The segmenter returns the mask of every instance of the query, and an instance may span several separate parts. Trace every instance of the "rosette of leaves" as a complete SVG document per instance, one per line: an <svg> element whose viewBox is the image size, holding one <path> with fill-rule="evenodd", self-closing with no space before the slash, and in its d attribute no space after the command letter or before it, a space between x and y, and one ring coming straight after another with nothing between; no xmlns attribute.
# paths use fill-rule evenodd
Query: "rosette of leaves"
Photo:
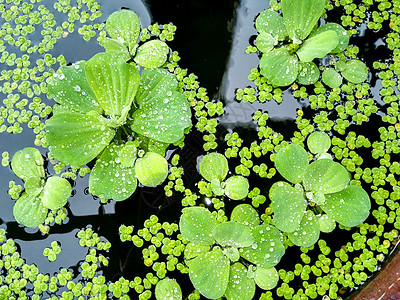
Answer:
<svg viewBox="0 0 400 300"><path fill-rule="evenodd" d="M140 19L135 12L128 10L121 10L112 13L108 18L105 26L106 30L110 37L105 37L102 43L107 53L115 54L121 57L126 61L133 59L137 64L146 68L157 68L163 66L167 60L170 49L166 43L160 40L151 40L146 42L139 46L138 45L139 36L141 31Z"/></svg>
<svg viewBox="0 0 400 300"><path fill-rule="evenodd" d="M82 61L72 65L60 68L48 84L49 94L59 105L54 108L52 117L46 122L47 138L49 149L56 159L68 165L81 166L98 157L89 180L89 189L91 193L103 199L125 200L130 197L137 187L137 179L145 186L156 186L166 178L168 171L168 165L164 157L166 148L184 138L184 133L191 127L191 111L187 100L179 88L176 76L163 69L146 69L140 76L136 64L128 64L121 58L109 53L99 53L86 62Z"/></svg>
<svg viewBox="0 0 400 300"><path fill-rule="evenodd" d="M67 202L71 194L72 189L70 183L64 178L53 176L45 178L44 162L41 154L36 148L28 147L16 152L12 158L11 165L13 172L24 181L24 186L25 190L15 204L13 210L13 214L18 223L27 227L35 227L43 223L47 216L48 210L56 210L62 208Z"/></svg>
<svg viewBox="0 0 400 300"><path fill-rule="evenodd" d="M371 206L369 195L362 187L349 184L350 180L350 173L340 164L333 161L331 156L326 153L330 147L331 143L329 136L322 132L314 132L307 139L307 144L310 151L318 158L310 163L307 151L298 144L290 144L278 151L275 158L275 166L277 170L288 182L280 181L273 184L269 192L271 207L274 213L273 222L276 227L283 232L287 233L289 238L296 246L309 247L318 240L320 232L331 232L335 227L336 222L347 227L353 227L359 225L368 217Z"/></svg>
<svg viewBox="0 0 400 300"><path fill-rule="evenodd" d="M347 48L349 41L349 37L345 29L337 23L328 23L315 29L325 10L325 0L281 0L282 15L275 11L265 10L255 19L255 25L259 34L256 39L256 45L262 56L260 63L260 72L265 77L275 86L287 86L296 81L301 84L306 85L315 83L320 77L320 72L318 67L313 61L324 57L329 54L335 54L343 52ZM358 83L364 81L368 74L365 64L358 60L346 63L347 69L340 72L349 82ZM333 81L337 82L337 75L341 78L340 74L333 70L324 73L323 80L328 86L332 86Z"/></svg>
<svg viewBox="0 0 400 300"><path fill-rule="evenodd" d="M208 154L203 157L199 164L199 172L206 180L210 182L210 187L212 191L216 196L220 196L224 195L228 196L231 200L240 200L246 197L249 191L249 184L246 178L242 176L232 176L225 180L229 170L228 162L225 156L219 153L214 152Z"/></svg>
<svg viewBox="0 0 400 300"><path fill-rule="evenodd" d="M231 215L230 221L218 223L213 214L208 210L202 207L189 207L183 209L179 224L182 236L189 241L185 249L184 254L189 270L189 277L195 288L205 297L211 299L216 299L223 296L231 300L235 299L240 300L252 299L255 292L256 285L265 290L274 288L277 284L279 277L274 266L278 264L285 251L282 235L278 229L271 225L261 224L257 211L248 204L242 204L235 207Z"/></svg>

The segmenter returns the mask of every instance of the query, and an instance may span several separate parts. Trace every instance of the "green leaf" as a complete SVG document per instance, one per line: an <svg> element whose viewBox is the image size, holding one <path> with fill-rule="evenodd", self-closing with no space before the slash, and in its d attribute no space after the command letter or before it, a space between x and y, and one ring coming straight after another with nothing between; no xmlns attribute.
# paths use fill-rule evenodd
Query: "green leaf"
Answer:
<svg viewBox="0 0 400 300"><path fill-rule="evenodd" d="M46 123L47 136L46 136L50 151L55 158L66 164L74 166L81 166L91 161L108 145L115 135L115 131L110 126L109 122L104 118L96 113L92 114L82 114L70 111L66 109L57 109L54 114Z"/></svg>
<svg viewBox="0 0 400 300"><path fill-rule="evenodd" d="M231 262L236 262L240 259L240 255L238 249L235 247L225 247L223 250L224 255L229 258Z"/></svg>
<svg viewBox="0 0 400 300"><path fill-rule="evenodd" d="M214 152L206 155L202 158L199 164L199 172L206 180L210 182L214 179L218 179L220 181L224 180L229 170L228 162L225 156L219 153Z"/></svg>
<svg viewBox="0 0 400 300"><path fill-rule="evenodd" d="M45 175L43 166L44 162L41 153L35 148L31 147L27 147L23 149L16 152L13 157L11 161L11 166L14 174L25 181L30 177L36 177L43 178Z"/></svg>
<svg viewBox="0 0 400 300"><path fill-rule="evenodd" d="M32 196L37 196L42 190L45 183L44 179L35 176L33 177L28 177L24 185L25 191L28 194Z"/></svg>
<svg viewBox="0 0 400 300"><path fill-rule="evenodd" d="M153 152L165 157L166 151L166 150L170 144L171 143L164 143L147 137L139 134L136 135L136 141L137 139L140 143L140 147L147 152Z"/></svg>
<svg viewBox="0 0 400 300"><path fill-rule="evenodd" d="M264 53L268 53L269 52L273 49L275 44L275 40L273 36L271 34L264 32L262 32L257 36L256 41L256 45L258 49L259 50Z"/></svg>
<svg viewBox="0 0 400 300"><path fill-rule="evenodd" d="M258 287L259 286L261 289L266 290L270 290L277 286L279 280L279 276L277 271L274 267L270 268L265 268L257 267L255 273L254 280Z"/></svg>
<svg viewBox="0 0 400 300"><path fill-rule="evenodd" d="M22 193L21 197L15 202L13 209L13 213L14 217L18 223L27 227L35 227L43 223L47 216L47 209L43 206L39 197L30 195L26 193Z"/></svg>
<svg viewBox="0 0 400 300"><path fill-rule="evenodd" d="M249 204L242 204L235 206L231 214L230 220L236 222L241 223L251 228L259 225L260 221L258 214L258 212Z"/></svg>
<svg viewBox="0 0 400 300"><path fill-rule="evenodd" d="M255 242L252 246L239 249L241 257L258 266L259 267L269 268L274 266L278 264L281 258L285 252L285 248L283 244L283 240L282 235L278 229L271 225L262 224L252 229L252 234L255 240Z"/></svg>
<svg viewBox="0 0 400 300"><path fill-rule="evenodd" d="M331 88L336 88L341 86L342 82L342 77L336 70L332 68L327 68L329 69L325 69L322 74L322 82Z"/></svg>
<svg viewBox="0 0 400 300"><path fill-rule="evenodd" d="M316 217L312 211L307 210L303 217L298 230L294 232L288 234L289 239L296 245L300 247L305 247L305 248L309 247L313 245L318 241L320 233L319 224Z"/></svg>
<svg viewBox="0 0 400 300"><path fill-rule="evenodd" d="M117 40L109 38L106 37L103 41L103 46L105 49L107 54L108 53L113 54L118 56L122 58L126 62L131 59L131 54L130 54L127 46L121 42Z"/></svg>
<svg viewBox="0 0 400 300"><path fill-rule="evenodd" d="M292 84L295 80L299 72L298 57L294 54L290 54L287 49L283 48L278 48L271 51L263 55L260 61L260 73L264 76L270 81L272 85L277 86L286 86Z"/></svg>
<svg viewBox="0 0 400 300"><path fill-rule="evenodd" d="M139 89L135 101L139 108L132 114L133 122L131 128L135 132L155 140L165 143L175 143L183 138L185 129L191 126L191 112L190 107L186 98L178 89L178 84L176 76L163 69L146 69L142 74Z"/></svg>
<svg viewBox="0 0 400 300"><path fill-rule="evenodd" d="M236 247L246 247L250 246L254 243L254 239L252 235L249 227L243 224L232 221L228 221L217 225L214 229L212 234L215 239L219 245L223 246Z"/></svg>
<svg viewBox="0 0 400 300"><path fill-rule="evenodd" d="M185 247L184 253L184 257L186 260L191 259L200 255L200 254L204 254L210 250L210 245L198 245L194 243L188 243Z"/></svg>
<svg viewBox="0 0 400 300"><path fill-rule="evenodd" d="M371 206L370 199L368 195L364 189L358 186L349 185L346 189L339 192L325 195L326 197L326 204L321 207L324 212L331 218L336 221L340 224L347 227L353 227L358 225L365 221L368 216L370 212Z"/></svg>
<svg viewBox="0 0 400 300"><path fill-rule="evenodd" d="M337 46L330 52L332 53L339 53L344 51L347 47L349 43L349 35L348 35L346 30L340 25L336 23L327 23L317 29L309 36L312 37L322 32L332 30L336 32L339 41Z"/></svg>
<svg viewBox="0 0 400 300"><path fill-rule="evenodd" d="M111 37L112 38L121 42L127 45L131 42L137 42L138 40L141 28L140 24L140 20L136 13L132 11L128 10L121 10L112 13L107 19L106 24L106 30Z"/></svg>
<svg viewBox="0 0 400 300"><path fill-rule="evenodd" d="M211 182L211 188L213 192L216 196L222 196L224 194L224 190L221 185L221 182L217 179L213 179Z"/></svg>
<svg viewBox="0 0 400 300"><path fill-rule="evenodd" d="M340 164L329 159L319 159L319 160L312 162L307 168L304 175L304 179L303 184L306 191L319 191L324 194L333 193L341 191L346 188L350 181L350 177L348 172L345 167Z"/></svg>
<svg viewBox="0 0 400 300"><path fill-rule="evenodd" d="M210 251L193 259L189 267L189 277L194 287L205 297L211 299L216 299L221 297L224 295L228 285L229 279L230 262L228 258L224 256L221 249L218 247Z"/></svg>
<svg viewBox="0 0 400 300"><path fill-rule="evenodd" d="M97 101L96 97L86 79L85 72L85 61L80 61L70 66L64 66L60 68L48 82L48 89L49 97L54 99L59 104L76 112L85 113L92 111L97 111L100 115L103 110Z"/></svg>
<svg viewBox="0 0 400 300"><path fill-rule="evenodd" d="M346 62L342 60L337 60L339 61L336 61L334 66L337 71L340 72L344 71L346 68Z"/></svg>
<svg viewBox="0 0 400 300"><path fill-rule="evenodd" d="M287 34L285 25L283 19L277 12L270 10L263 10L255 20L255 24L256 28L259 33L265 33L270 34L274 38L281 41L285 40Z"/></svg>
<svg viewBox="0 0 400 300"><path fill-rule="evenodd" d="M338 45L339 41L338 37L335 31L331 30L327 30L329 31L324 31L312 37L308 38L298 50L296 53L302 62L310 62L316 58L323 58L329 53Z"/></svg>
<svg viewBox="0 0 400 300"><path fill-rule="evenodd" d="M168 278L164 278L157 283L155 289L155 296L157 300L181 300L182 298L182 292L180 286L175 280Z"/></svg>
<svg viewBox="0 0 400 300"><path fill-rule="evenodd" d="M147 152L143 157L136 160L135 167L136 176L140 183L146 186L150 187L154 187L160 184L167 178L168 174L168 163L164 157L156 153L151 152Z"/></svg>
<svg viewBox="0 0 400 300"><path fill-rule="evenodd" d="M328 134L324 132L320 131L314 131L308 136L307 141L307 145L311 153L316 154L320 154L324 153L328 151L331 145L331 140Z"/></svg>
<svg viewBox="0 0 400 300"><path fill-rule="evenodd" d="M40 195L42 202L43 206L51 210L56 210L62 208L66 204L68 200L71 195L72 189L70 183L64 178L53 176L48 178L46 182L42 192Z"/></svg>
<svg viewBox="0 0 400 300"><path fill-rule="evenodd" d="M285 24L289 37L293 40L295 44L298 44L308 36L315 26L322 15L324 11L325 5L325 0L282 0L282 11L283 17Z"/></svg>
<svg viewBox="0 0 400 300"><path fill-rule="evenodd" d="M180 230L183 237L193 243L200 245L212 245L216 242L212 234L213 230L217 225L217 221L212 215L210 211L202 207L187 207L182 210L182 214L180 218L179 225Z"/></svg>
<svg viewBox="0 0 400 300"><path fill-rule="evenodd" d="M89 189L90 193L103 199L112 199L116 201L121 201L130 197L136 189L137 185L137 181L135 175L135 170L133 166L127 167L121 163L120 153L124 146L120 145L118 146L113 143L106 148L96 162L96 163L90 174L89 181Z"/></svg>
<svg viewBox="0 0 400 300"><path fill-rule="evenodd" d="M289 184L285 182L281 181L273 184L269 192L269 194L271 201L271 207L274 213L273 221L275 226L280 230L284 232L292 232L298 229L299 226L302 219L307 206L307 202L304 197L303 192L293 187Z"/></svg>
<svg viewBox="0 0 400 300"><path fill-rule="evenodd" d="M115 121L117 126L123 125L139 86L139 73L137 69L134 65L126 63L121 57L107 53L99 53L94 56L86 63L85 72L87 80L95 95L99 103L109 117Z"/></svg>
<svg viewBox="0 0 400 300"><path fill-rule="evenodd" d="M290 144L284 148L281 148L277 153L275 157L275 166L277 170L285 179L294 184L299 183L303 180L304 173L309 164L308 161L308 155L305 149L299 145L295 144Z"/></svg>
<svg viewBox="0 0 400 300"><path fill-rule="evenodd" d="M332 232L335 228L336 226L336 222L326 214L321 214L316 216L318 221L320 231L326 233Z"/></svg>
<svg viewBox="0 0 400 300"><path fill-rule="evenodd" d="M170 50L168 46L165 42L158 40L152 40L145 43L138 48L134 60L137 64L146 68L157 68L163 66L167 60L168 55Z"/></svg>
<svg viewBox="0 0 400 300"><path fill-rule="evenodd" d="M231 199L234 200L240 200L244 198L248 195L249 189L249 184L247 180L247 179L242 176L230 176L225 182L225 186L224 190L226 195Z"/></svg>
<svg viewBox="0 0 400 300"><path fill-rule="evenodd" d="M346 63L346 68L341 73L345 79L352 83L356 84L364 82L368 77L368 69L367 67L362 61L358 60L351 60L347 62Z"/></svg>
<svg viewBox="0 0 400 300"><path fill-rule="evenodd" d="M122 145L122 146L118 154L119 159L122 165L126 167L133 167L137 157L137 153L138 151L136 147L133 142L134 141L129 141Z"/></svg>
<svg viewBox="0 0 400 300"><path fill-rule="evenodd" d="M226 299L231 300L249 300L253 299L255 292L255 284L253 279L247 277L247 270L242 263L237 262L232 264L230 268L229 277L229 282L226 291L225 295Z"/></svg>
<svg viewBox="0 0 400 300"><path fill-rule="evenodd" d="M300 72L299 72L296 80L299 84L306 85L314 84L319 78L320 77L320 73L319 69L315 63L313 62L299 62Z"/></svg>

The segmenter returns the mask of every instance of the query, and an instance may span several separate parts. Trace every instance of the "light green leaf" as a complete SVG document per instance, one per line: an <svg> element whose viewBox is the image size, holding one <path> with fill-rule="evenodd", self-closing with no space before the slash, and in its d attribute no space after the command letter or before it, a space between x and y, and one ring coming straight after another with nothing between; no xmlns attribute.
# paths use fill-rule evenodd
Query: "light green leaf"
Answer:
<svg viewBox="0 0 400 300"><path fill-rule="evenodd" d="M137 154L138 150L134 144L133 141L129 141L122 145L122 146L118 154L119 159L122 165L126 167L133 167L137 157Z"/></svg>
<svg viewBox="0 0 400 300"><path fill-rule="evenodd" d="M141 28L140 24L140 20L136 13L132 11L128 10L121 10L112 13L108 18L106 22L106 30L111 37L112 38L121 42L127 45L131 42L137 42L138 40Z"/></svg>
<svg viewBox="0 0 400 300"><path fill-rule="evenodd" d="M318 241L320 233L319 224L316 217L312 211L307 210L303 217L298 230L294 232L288 234L289 239L296 245L300 247L305 247L305 248L309 247L313 245Z"/></svg>
<svg viewBox="0 0 400 300"><path fill-rule="evenodd" d="M225 182L225 186L224 190L226 195L231 199L234 200L240 200L244 198L248 195L249 189L249 184L247 180L247 179L242 176L230 176Z"/></svg>
<svg viewBox="0 0 400 300"><path fill-rule="evenodd" d="M303 184L306 191L319 191L324 194L333 193L341 191L346 188L350 181L350 177L348 172L345 167L340 164L329 159L319 159L319 160L312 162L307 168L304 175L304 179Z"/></svg>
<svg viewBox="0 0 400 300"><path fill-rule="evenodd" d="M324 31L312 37L308 38L298 50L296 53L302 62L310 62L316 58L323 58L329 53L338 45L339 41L338 37L335 31L331 30L327 30L329 31Z"/></svg>
<svg viewBox="0 0 400 300"><path fill-rule="evenodd" d="M178 81L174 75L163 69L147 69L142 74L139 89L135 101L139 108L132 114L133 120L131 129L135 132L155 140L165 143L175 143L183 138L185 129L191 126L191 112L190 107L186 98L178 89Z"/></svg>
<svg viewBox="0 0 400 300"><path fill-rule="evenodd" d="M228 285L229 279L230 262L228 258L224 256L221 249L218 247L193 259L189 267L189 276L194 288L198 290L204 297L211 299L216 299L221 297L224 295Z"/></svg>
<svg viewBox="0 0 400 300"><path fill-rule="evenodd" d="M229 277L229 282L226 291L225 295L226 299L231 300L249 300L253 299L255 292L255 284L253 279L247 277L247 270L242 263L237 262L232 264L230 268Z"/></svg>
<svg viewBox="0 0 400 300"><path fill-rule="evenodd" d="M283 17L285 24L289 37L293 40L295 44L298 44L308 36L315 26L322 15L324 11L325 5L325 0L282 0L282 11Z"/></svg>
<svg viewBox="0 0 400 300"><path fill-rule="evenodd" d="M223 252L226 257L228 257L231 262L236 262L240 259L240 255L238 249L235 247L224 247Z"/></svg>
<svg viewBox="0 0 400 300"><path fill-rule="evenodd" d="M345 79L352 83L358 84L364 82L368 77L368 69L366 65L362 61L358 60L351 60L347 62L346 63L346 68L341 73Z"/></svg>
<svg viewBox="0 0 400 300"><path fill-rule="evenodd" d="M309 36L312 37L322 32L332 30L336 32L339 42L337 46L330 52L332 53L339 53L344 51L347 47L349 43L349 35L348 35L346 30L340 25L336 23L327 23L317 29Z"/></svg>
<svg viewBox="0 0 400 300"><path fill-rule="evenodd" d="M277 153L275 157L275 166L277 170L285 179L294 184L299 183L303 180L304 173L309 164L308 161L308 155L305 149L299 145L295 144L289 144L287 147L280 149Z"/></svg>
<svg viewBox="0 0 400 300"><path fill-rule="evenodd" d="M191 259L200 255L200 254L204 254L210 250L210 245L200 245L192 243L188 243L185 248L184 253L184 258L187 260Z"/></svg>
<svg viewBox="0 0 400 300"><path fill-rule="evenodd" d="M50 151L55 158L66 164L74 166L81 166L91 161L108 145L115 135L115 131L110 126L108 121L104 118L96 113L90 114L82 114L70 111L66 109L57 109L54 114L46 123L47 136L46 136Z"/></svg>
<svg viewBox="0 0 400 300"><path fill-rule="evenodd" d="M303 192L293 187L286 182L281 181L273 184L269 192L269 194L271 201L271 207L274 213L273 221L275 226L280 230L284 232L292 232L298 229L299 226L302 219L307 206L307 202L304 197Z"/></svg>
<svg viewBox="0 0 400 300"><path fill-rule="evenodd" d="M231 214L230 220L236 222L241 223L251 228L259 225L260 220L258 214L258 212L249 204L242 204L235 206Z"/></svg>
<svg viewBox="0 0 400 300"><path fill-rule="evenodd" d="M257 36L256 41L256 45L259 51L266 53L270 52L274 47L275 43L275 39L271 34L264 32L262 32Z"/></svg>
<svg viewBox="0 0 400 300"><path fill-rule="evenodd" d="M275 227L271 225L262 224L252 229L252 234L255 240L255 242L252 246L239 249L241 257L258 266L258 267L269 268L274 266L278 264L281 258L285 252L285 248L283 244L283 239L281 234L279 230Z"/></svg>
<svg viewBox="0 0 400 300"><path fill-rule="evenodd" d="M86 63L85 72L87 80L95 95L99 103L106 113L109 116L115 121L117 126L123 125L139 86L139 72L135 66L127 63L120 57L107 53L99 53L94 56Z"/></svg>
<svg viewBox="0 0 400 300"><path fill-rule="evenodd" d="M154 187L160 184L167 178L168 174L168 163L164 157L156 153L151 152L147 152L143 157L136 160L135 167L136 176L140 183L146 186L150 187Z"/></svg>
<svg viewBox="0 0 400 300"><path fill-rule="evenodd" d="M340 72L344 71L346 68L346 62L342 60L337 60L339 61L336 61L334 66L337 71Z"/></svg>
<svg viewBox="0 0 400 300"><path fill-rule="evenodd" d="M139 134L136 135L136 140L140 141L140 148L141 148L147 152L153 152L165 157L166 151L166 150L170 144L171 143L164 143L147 137Z"/></svg>
<svg viewBox="0 0 400 300"><path fill-rule="evenodd" d="M271 51L263 55L260 61L260 73L264 76L270 81L272 85L277 86L286 86L292 84L296 79L299 72L298 57L294 54L290 54L287 49L283 48L278 48Z"/></svg>
<svg viewBox="0 0 400 300"><path fill-rule="evenodd" d="M44 179L43 179L39 177L36 176L32 177L28 177L24 185L25 191L28 194L32 196L37 196L42 190L45 183Z"/></svg>
<svg viewBox="0 0 400 300"><path fill-rule="evenodd" d="M325 69L322 74L322 82L331 88L336 88L341 86L342 82L342 77L336 70L332 68L327 68L329 69Z"/></svg>
<svg viewBox="0 0 400 300"><path fill-rule="evenodd" d="M285 25L283 19L277 12L270 10L263 10L255 20L255 24L256 28L259 33L267 33L278 40L282 41L286 38L287 34Z"/></svg>
<svg viewBox="0 0 400 300"><path fill-rule="evenodd" d="M157 283L155 289L155 296L157 300L181 300L182 298L182 292L180 286L175 280L168 278L164 278Z"/></svg>
<svg viewBox="0 0 400 300"><path fill-rule="evenodd" d="M265 268L257 267L255 273L254 280L258 287L259 286L261 289L266 290L270 290L277 286L279 280L279 276L277 271L275 267L269 268Z"/></svg>
<svg viewBox="0 0 400 300"><path fill-rule="evenodd" d="M15 202L13 209L13 213L14 217L18 223L27 227L35 227L43 223L46 219L48 210L43 206L39 197L30 195L26 193L22 193L21 197Z"/></svg>
<svg viewBox="0 0 400 300"><path fill-rule="evenodd" d="M339 192L325 195L326 197L326 204L321 207L324 212L331 218L336 221L340 224L347 227L353 227L358 225L365 221L365 220L369 215L371 207L370 199L368 195L365 190L358 186L349 185L346 189Z"/></svg>
<svg viewBox="0 0 400 300"><path fill-rule="evenodd" d="M120 156L120 152L124 146L112 143L105 149L96 162L96 163L90 174L89 181L89 189L90 193L103 199L112 199L116 201L121 201L130 197L136 189L137 185L137 181L135 175L135 171L134 167L127 167L121 163Z"/></svg>
<svg viewBox="0 0 400 300"><path fill-rule="evenodd" d="M35 148L31 147L27 147L23 149L16 152L13 157L11 161L11 166L14 174L25 181L30 177L36 177L43 178L45 175L43 166L44 162L41 153Z"/></svg>
<svg viewBox="0 0 400 300"><path fill-rule="evenodd" d="M228 221L217 225L214 229L212 234L215 239L219 245L223 246L236 247L246 247L250 246L254 243L254 239L252 235L249 227L243 224L232 221Z"/></svg>
<svg viewBox="0 0 400 300"><path fill-rule="evenodd" d="M64 66L60 68L48 82L48 89L49 97L54 99L59 104L76 112L85 113L92 111L97 111L100 115L103 111L85 77L85 61L80 61L70 66Z"/></svg>
<svg viewBox="0 0 400 300"><path fill-rule="evenodd" d="M296 80L299 84L306 85L314 84L319 78L320 77L320 73L319 69L315 63L313 62L299 62L300 72L299 72Z"/></svg>
<svg viewBox="0 0 400 300"><path fill-rule="evenodd" d="M217 179L213 179L211 182L211 188L213 192L216 196L222 196L224 194L224 190L221 185L221 182Z"/></svg>
<svg viewBox="0 0 400 300"><path fill-rule="evenodd" d="M152 40L145 43L138 48L134 60L137 64L146 68L157 68L163 66L167 60L168 55L170 50L168 46L165 42L158 40Z"/></svg>
<svg viewBox="0 0 400 300"><path fill-rule="evenodd" d="M311 153L316 154L320 154L324 153L328 151L331 145L331 140L328 134L324 132L320 131L314 131L308 136L307 141L307 145Z"/></svg>
<svg viewBox="0 0 400 300"><path fill-rule="evenodd" d="M42 201L43 206L47 208L52 210L56 210L62 208L66 204L68 200L71 195L72 189L70 183L64 178L53 176L48 178L46 182L40 197Z"/></svg>
<svg viewBox="0 0 400 300"><path fill-rule="evenodd" d="M199 164L199 172L206 180L210 182L214 179L218 179L220 181L224 180L229 170L228 162L225 156L219 153L214 152L206 155L202 158Z"/></svg>
<svg viewBox="0 0 400 300"><path fill-rule="evenodd" d="M321 232L327 233L331 232L335 229L336 225L336 222L326 214L321 214L316 216L318 221L319 227Z"/></svg>
<svg viewBox="0 0 400 300"><path fill-rule="evenodd" d="M103 46L105 49L107 54L108 53L113 54L118 56L122 58L126 62L131 59L131 54L130 54L127 46L121 42L117 40L109 38L106 37L103 41Z"/></svg>
<svg viewBox="0 0 400 300"><path fill-rule="evenodd" d="M212 245L216 242L212 234L212 233L217 223L216 219L212 215L210 211L202 207L187 207L182 210L182 214L180 218L179 225L180 230L183 237L193 243L200 245Z"/></svg>

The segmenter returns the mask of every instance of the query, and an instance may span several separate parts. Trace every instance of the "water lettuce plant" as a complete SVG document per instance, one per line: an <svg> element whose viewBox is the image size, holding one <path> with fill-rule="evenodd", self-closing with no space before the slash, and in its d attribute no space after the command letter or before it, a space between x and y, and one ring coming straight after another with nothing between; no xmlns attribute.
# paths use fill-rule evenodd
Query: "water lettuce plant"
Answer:
<svg viewBox="0 0 400 300"><path fill-rule="evenodd" d="M323 58L330 53L334 55L344 51L349 43L349 37L346 30L340 25L336 23L327 23L317 28L319 20L325 11L326 0L281 0L282 15L275 11L267 9L260 13L255 22L256 29L259 33L256 39L256 47L263 53L259 65L261 74L267 78L273 86L287 86L296 81L301 84L307 85L315 83L320 77L319 67L313 60ZM368 74L367 67L359 60L345 62L341 61L337 69L349 82L358 83L366 80ZM323 72L322 81L330 87L338 87L341 83L341 77L335 69L329 68L329 71Z"/></svg>
<svg viewBox="0 0 400 300"><path fill-rule="evenodd" d="M40 151L32 147L27 147L15 153L11 161L11 166L15 175L24 180L24 191L14 205L13 214L18 223L27 227L35 227L43 223L47 216L48 210L56 210L62 208L67 202L71 194L72 189L70 183L64 178L56 176L51 176L45 179L44 161Z"/></svg>
<svg viewBox="0 0 400 300"><path fill-rule="evenodd" d="M242 176L238 175L229 177L225 180L229 170L228 162L225 156L217 152L213 152L206 155L202 158L199 164L199 172L206 180L210 182L210 186L212 191L216 196L220 196L224 195L228 196L231 200L240 200L246 197L249 191L249 184L246 178Z"/></svg>
<svg viewBox="0 0 400 300"><path fill-rule="evenodd" d="M240 204L233 209L230 221L219 223L208 209L196 206L184 208L179 222L179 226L182 236L190 242L185 249L184 257L189 268L189 277L195 288L204 296L210 299L217 299L223 296L229 299L253 299L256 284L261 288L266 290L274 288L277 284L279 277L274 266L278 264L285 251L282 234L273 225L261 224L256 210L250 204Z"/></svg>
<svg viewBox="0 0 400 300"><path fill-rule="evenodd" d="M329 136L322 132L313 132L306 140L311 153L316 154L317 159L309 163L309 155L304 148L296 144L290 144L278 151L275 158L275 166L278 172L289 182L279 181L273 184L269 192L271 207L274 213L273 222L278 229L288 234L289 239L296 245L303 247L309 247L317 242L320 232L331 232L335 227L335 222L347 227L353 227L359 225L368 217L371 207L369 196L362 186L350 185L350 175L344 166L334 161L326 152L331 144Z"/></svg>
<svg viewBox="0 0 400 300"><path fill-rule="evenodd" d="M54 110L53 115L46 123L47 136L50 152L63 163L74 166L81 166L100 156L90 177L89 186L90 192L103 199L113 199L117 201L127 199L136 189L136 177L143 185L154 186L162 182L167 176L167 164L163 156L168 145L182 139L186 130L191 126L191 112L187 100L178 87L178 83L174 75L161 68L147 69L140 75L134 63L127 63L121 58L111 53L99 53L86 62L81 61L70 66L62 67L49 82L49 96L59 104ZM145 178L153 173L147 170L158 170L163 173L152 178ZM131 143L132 138L137 142Z"/></svg>

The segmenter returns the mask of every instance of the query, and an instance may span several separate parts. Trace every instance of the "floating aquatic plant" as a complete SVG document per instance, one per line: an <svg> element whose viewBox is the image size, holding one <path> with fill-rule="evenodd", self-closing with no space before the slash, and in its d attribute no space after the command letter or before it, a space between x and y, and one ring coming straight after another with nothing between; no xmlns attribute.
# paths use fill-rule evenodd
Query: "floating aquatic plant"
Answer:
<svg viewBox="0 0 400 300"><path fill-rule="evenodd" d="M327 23L315 29L320 18L325 10L325 0L300 1L296 0L282 0L281 4L282 10L282 17L278 12L268 9L260 13L255 22L255 26L259 33L256 39L257 49L263 53L260 62L260 72L275 86L287 86L296 81L301 84L308 85L315 83L320 77L320 71L313 59L322 58L329 54L337 54L342 52L348 47L349 37L346 31L341 25L334 23ZM328 69L323 72L322 81L330 87L338 87L343 80L338 71L350 82L359 83L367 79L368 71L366 65L358 59L346 62L339 60L336 69Z"/></svg>
<svg viewBox="0 0 400 300"><path fill-rule="evenodd" d="M56 210L62 208L66 203L71 194L72 189L70 183L64 178L52 176L45 179L44 163L43 158L39 151L35 148L27 147L15 153L11 161L11 166L13 171L17 176L25 181L24 186L25 190L14 205L13 212L14 216L18 223L28 227L35 227L43 223L47 216L48 210Z"/></svg>
<svg viewBox="0 0 400 300"><path fill-rule="evenodd" d="M290 240L296 245L308 248L318 241L320 232L331 232L335 227L335 221L344 226L351 227L359 225L368 217L371 206L369 196L362 187L350 184L350 176L345 167L334 161L326 153L330 147L331 143L329 136L322 132L313 132L307 139L309 150L319 158L309 164L308 153L304 148L296 144L290 144L277 152L275 159L275 166L277 170L288 182L280 181L273 184L269 192L271 203L271 207L274 213L273 221L275 226L282 231L287 233Z"/></svg>

